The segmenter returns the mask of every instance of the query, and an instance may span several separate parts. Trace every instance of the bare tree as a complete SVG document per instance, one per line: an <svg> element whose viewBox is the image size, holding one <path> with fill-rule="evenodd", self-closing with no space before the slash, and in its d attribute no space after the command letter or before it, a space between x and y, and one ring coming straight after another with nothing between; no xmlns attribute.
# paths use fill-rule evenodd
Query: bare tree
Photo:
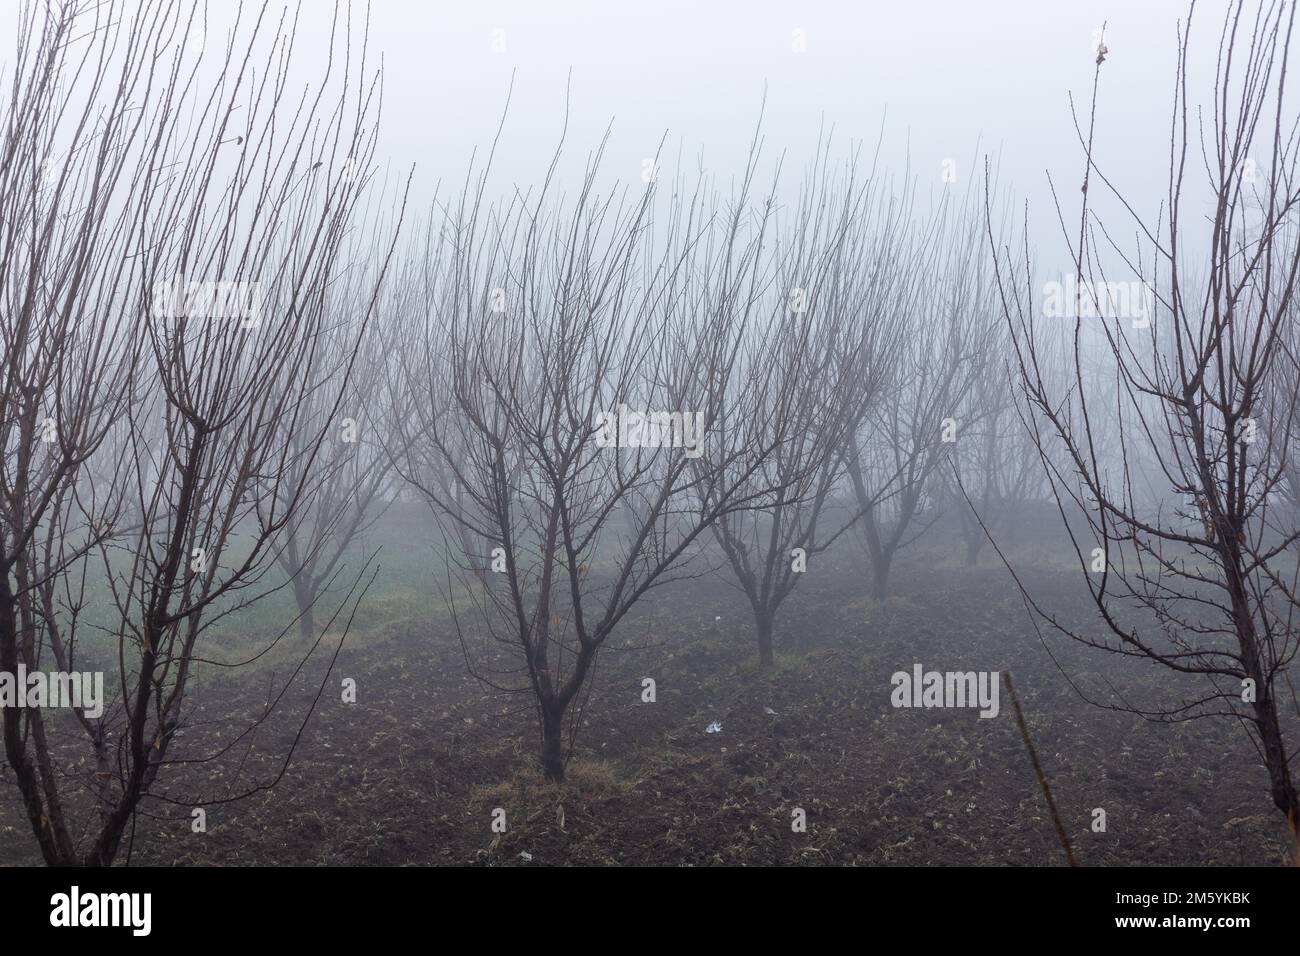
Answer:
<svg viewBox="0 0 1300 956"><path fill-rule="evenodd" d="M283 438L302 418L310 381L297 373L321 347L326 293L374 143L379 78L349 49L350 26L337 15L327 74L316 88L290 100L294 19L236 10L228 34L209 37L201 6L147 1L131 14L112 3L28 5L22 12L13 93L3 108L6 134L0 184L0 281L6 362L1 402L3 522L0 526L0 668L103 669L113 697L99 714L74 710L93 769L53 744L41 707L3 709L5 752L42 855L51 864L109 865L171 754L197 667L242 663L203 656L212 623L266 594L258 586L306 489L292 477L291 460L318 454L323 433L298 448ZM286 681L245 731L186 761L215 759L243 742L284 696ZM92 816L77 819L89 795Z"/></svg>
<svg viewBox="0 0 1300 956"><path fill-rule="evenodd" d="M460 443L467 435L458 429L433 427L438 421L456 413L455 374L452 334L457 310L465 307L465 270L485 269L489 275L509 268L497 259L503 250L484 242L472 248L472 223L464 205L452 216L435 201L422 228L413 238L396 270L381 323L380 336L388 356L384 364L385 453L396 477L429 506L448 538L443 555L486 586L492 541L478 533L487 523L454 465L466 460L471 448ZM498 315L505 312L505 287L495 285L489 292L488 310ZM511 458L512 478L516 478L522 458ZM450 502L450 516L441 512L438 502Z"/></svg>
<svg viewBox="0 0 1300 956"><path fill-rule="evenodd" d="M981 365L989 354L991 329L990 293L993 288L991 273L980 250L980 222L973 192L963 199L944 193L931 217L919 224L910 223L892 297L901 343L879 397L866 409L848 449L848 473L862 516L859 526L871 563L871 591L878 601L887 597L889 576L896 555L932 526L939 512L927 508L926 496L936 497L939 470L952 447L977 423L960 418Z"/></svg>
<svg viewBox="0 0 1300 956"><path fill-rule="evenodd" d="M828 157L820 148L787 221L777 215L770 267L774 274L762 324L750 328L742 343L741 367L751 370L747 385L714 425L714 434L727 436L697 463L698 472L725 484L730 476L716 474L721 467L750 472L743 483L755 492L755 507L725 511L710 528L753 612L760 663L772 665L777 612L807 571L809 560L832 545L860 516L851 505L827 526L826 514L845 475L845 446L884 377L896 340L870 284L873 259L881 254L872 229L884 186L877 180L857 182L855 161L847 165L842 180L827 170ZM733 454L736 446L774 449L764 464L755 471L748 460Z"/></svg>
<svg viewBox="0 0 1300 956"><path fill-rule="evenodd" d="M473 673L498 689L528 693L537 707L545 778L560 781L599 652L635 604L650 590L691 574L688 564L711 523L774 489L755 490L749 480L791 435L771 434L765 444L746 447L715 428L728 404L760 371L742 362L742 344L764 290L760 251L772 216L771 197L755 209L750 201L758 144L740 185L726 207L702 179L692 192L680 186L654 217L656 236L649 234L656 189L651 181L639 195L595 190L602 142L569 205L551 201L558 152L540 190L491 208L483 204L483 177L448 217L445 248L451 257L438 295L453 303L446 342L450 405L417 402L398 444L417 443L438 459L463 499L405 470L444 521L491 545L487 574L477 576L449 559L448 579L457 629ZM718 441L729 451L716 455L703 476L691 465ZM506 646L515 669L491 668L491 650ZM421 328L404 355L431 355L417 338L439 334ZM435 373L411 363L416 389Z"/></svg>
<svg viewBox="0 0 1300 956"><path fill-rule="evenodd" d="M276 559L291 583L298 610L300 634L306 639L316 633L314 607L347 567L346 558L392 502L392 460L385 450L388 400L385 390L388 341L374 331L376 313L391 299L375 300L387 265L390 228L381 221L374 226L370 242L349 252L350 269L329 291L325 311L330 326L322 329L312 366L296 372L309 382L298 417L282 421L289 450L284 477L267 488L270 495L301 495L301 502L280 501L282 507L294 506ZM313 444L322 435L319 451ZM359 326L367 333L358 337Z"/></svg>
<svg viewBox="0 0 1300 956"><path fill-rule="evenodd" d="M1300 535L1294 511L1278 506L1286 465L1293 460L1291 410L1267 421L1267 409L1293 409L1299 381L1288 345L1296 319L1295 286L1300 254L1284 227L1300 199L1296 128L1284 107L1295 6L1290 3L1253 3L1233 2L1221 22L1212 100L1203 110L1190 106L1188 58L1195 6L1179 29L1177 78L1171 124L1169 190L1157 222L1147 226L1094 160L1097 72L1091 113L1075 119L1086 161L1079 232L1068 236L1079 298L1071 329L1074 382L1065 390L1050 388L1037 361L1053 334L1034 309L1034 289L1016 287L1029 273L1010 269L1008 250L997 248L1003 311L1013 335L1023 394L1040 447L1059 449L1042 457L1104 631L1099 634L1069 626L1029 598L1038 620L1085 644L1182 675L1201 686L1175 705L1117 700L1105 704L1163 722L1224 715L1247 729L1267 773L1273 802L1296 833L1300 815L1283 696L1297 645L1295 548ZM1104 198L1132 218L1138 242L1122 249L1096 210ZM1109 395L1083 387L1083 376L1091 358L1108 362L1113 382ZM1213 216L1187 213L1202 188L1212 198ZM1253 236L1240 228L1251 200L1262 213ZM1118 422L1110 448L1098 442L1103 419ZM1142 475L1133 461L1143 456L1156 464ZM1199 163L1204 183L1189 171ZM1148 491L1159 476L1158 498Z"/></svg>
<svg viewBox="0 0 1300 956"><path fill-rule="evenodd" d="M1017 511L1029 502L1042 483L1037 451L1028 430L1022 426L1014 400L1012 372L998 357L1005 355L1010 347L1004 336L994 336L984 363L975 373L975 380L958 420L966 424L949 457L953 487L943 496L953 504L964 549L964 561L969 566L975 566L989 534L995 531L1005 538L1012 532ZM947 480L947 472L939 475Z"/></svg>

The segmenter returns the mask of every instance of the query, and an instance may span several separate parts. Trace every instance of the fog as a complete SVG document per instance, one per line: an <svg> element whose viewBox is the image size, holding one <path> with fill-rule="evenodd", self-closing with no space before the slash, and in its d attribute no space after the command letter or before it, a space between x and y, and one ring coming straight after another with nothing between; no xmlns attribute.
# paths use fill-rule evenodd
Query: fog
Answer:
<svg viewBox="0 0 1300 956"><path fill-rule="evenodd" d="M1300 862L1294 658L1300 643L1299 125L1290 81L1292 4L1189 5L1181 3L547 3L201 4L143 1L6 6L4 163L0 176L0 715L0 863L12 866L1034 866L1261 866ZM49 924L77 926L76 887L60 886Z"/></svg>

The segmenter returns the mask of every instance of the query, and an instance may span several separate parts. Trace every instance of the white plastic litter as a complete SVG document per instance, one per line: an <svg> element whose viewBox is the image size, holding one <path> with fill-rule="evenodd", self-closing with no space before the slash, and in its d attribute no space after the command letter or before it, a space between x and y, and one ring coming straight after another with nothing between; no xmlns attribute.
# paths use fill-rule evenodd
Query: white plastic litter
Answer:
<svg viewBox="0 0 1300 956"><path fill-rule="evenodd" d="M705 734L714 734L721 733L723 728L721 722L717 721L713 721L706 727Z"/></svg>

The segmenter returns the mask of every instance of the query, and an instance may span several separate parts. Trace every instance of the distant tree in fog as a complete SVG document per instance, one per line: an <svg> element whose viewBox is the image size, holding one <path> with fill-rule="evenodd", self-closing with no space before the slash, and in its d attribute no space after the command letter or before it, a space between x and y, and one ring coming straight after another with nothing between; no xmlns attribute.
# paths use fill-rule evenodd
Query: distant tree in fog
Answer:
<svg viewBox="0 0 1300 956"><path fill-rule="evenodd" d="M941 470L938 476L947 486L943 497L958 518L958 528L965 549L964 560L968 566L975 566L991 532L1007 535L1025 518L1025 506L1042 490L1041 467L1033 437L1020 418L1013 396L1011 373L1005 361L1009 346L1004 336L994 336L957 420L968 423L949 453L949 471Z"/></svg>
<svg viewBox="0 0 1300 956"><path fill-rule="evenodd" d="M464 205L453 216L436 203L395 267L380 333L387 356L384 366L385 453L403 487L428 504L448 541L443 551L461 573L470 573L486 585L492 545L483 530L489 521L459 476L458 467L467 460L469 434L449 424L457 412L452 334L457 310L466 308L464 288L469 270L505 271L502 247L484 242L470 249L472 222ZM505 287L493 287L489 292L488 311L504 313ZM522 458L510 456L511 481L517 480Z"/></svg>
<svg viewBox="0 0 1300 956"><path fill-rule="evenodd" d="M842 181L826 169L821 149L787 218L777 216L772 256L772 286L759 320L743 337L741 367L751 370L735 400L725 407L711 430L727 440L713 443L695 468L704 477L722 468L749 472L743 483L758 493L755 507L723 511L710 528L753 612L760 663L772 664L777 613L815 559L852 526L861 513L836 498L845 477L845 446L884 378L898 338L869 282L881 253L873 230L879 203L888 201L883 181L858 182L856 163L845 168ZM773 449L759 469L733 452L736 446Z"/></svg>
<svg viewBox="0 0 1300 956"><path fill-rule="evenodd" d="M900 343L877 399L866 407L848 451L848 475L862 515L858 528L870 559L870 590L876 601L886 599L890 572L897 554L919 538L938 518L937 508L926 508L926 497L936 498L946 460L957 443L977 434L978 422L963 411L984 415L967 401L983 366L990 361L992 276L980 244L978 209L970 196L959 198L944 194L929 218L905 221L898 233L896 259L883 265L896 273L890 278L892 311L887 321L896 328Z"/></svg>
<svg viewBox="0 0 1300 956"><path fill-rule="evenodd" d="M388 341L377 331L382 320L375 315L392 300L375 296L387 264L390 227L380 222L369 245L349 250L349 265L327 295L319 337L309 362L295 372L307 382L299 415L282 420L283 439L287 445L284 479L270 483L266 493L293 511L275 559L290 582L299 614L299 632L305 639L316 634L315 607L348 568L348 557L361 558L355 549L392 501L392 460L384 448L389 424L385 389Z"/></svg>

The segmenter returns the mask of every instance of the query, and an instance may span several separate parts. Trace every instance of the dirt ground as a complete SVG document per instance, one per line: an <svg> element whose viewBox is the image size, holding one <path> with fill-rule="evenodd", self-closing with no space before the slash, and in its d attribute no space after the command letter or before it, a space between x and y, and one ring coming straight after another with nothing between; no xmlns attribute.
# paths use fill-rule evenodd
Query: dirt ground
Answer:
<svg viewBox="0 0 1300 956"><path fill-rule="evenodd" d="M284 775L272 789L229 804L219 799L275 777L298 725L280 719L233 745L224 759L170 767L163 792L173 803L151 800L136 822L134 864L485 864L862 864L1061 864L1064 858L1005 693L998 718L981 720L974 710L892 709L890 675L918 663L941 670L1011 670L1046 773L1081 864L1280 864L1287 861L1285 828L1267 796L1265 777L1241 728L1222 720L1158 725L1081 701L1039 640L1004 569L992 565L967 570L920 551L896 570L893 597L882 606L867 599L862 562L850 554L824 561L801 582L778 623L778 663L770 672L758 668L749 613L738 592L693 580L656 592L602 654L564 786L545 785L536 769L537 727L526 697L496 693L466 674L463 652L446 622L410 618L348 641ZM266 694L267 674L205 684L178 756L199 757L236 731L222 715L258 713ZM1070 678L1134 695L1165 693L1172 678L1058 641L1049 645ZM38 861L7 769L0 773L0 865ZM1043 566L1029 576L1036 593L1085 614L1071 575ZM304 678L280 709L299 715L316 690ZM344 677L357 681L357 703L342 703L339 686ZM192 833L191 806L205 808L207 833ZM656 702L641 701L646 676L656 681ZM796 807L806 812L806 833L791 830ZM1094 808L1105 810L1106 832L1093 832ZM491 829L497 809L505 811L506 833Z"/></svg>

